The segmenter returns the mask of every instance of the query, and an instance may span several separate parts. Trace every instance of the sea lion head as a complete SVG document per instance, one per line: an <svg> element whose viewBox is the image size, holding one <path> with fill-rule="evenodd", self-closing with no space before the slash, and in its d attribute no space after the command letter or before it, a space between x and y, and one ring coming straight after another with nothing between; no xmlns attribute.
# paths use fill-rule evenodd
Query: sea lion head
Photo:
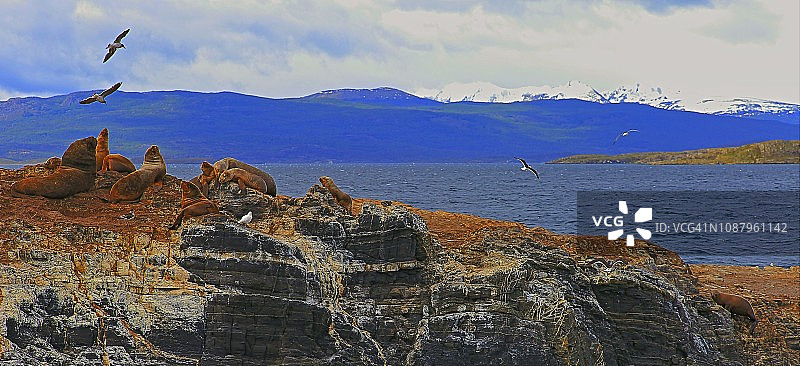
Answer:
<svg viewBox="0 0 800 366"><path fill-rule="evenodd" d="M96 161L95 157L96 153L97 141L93 135L73 142L64 153L61 159L61 164L62 166L75 168L83 171L92 172L96 171Z"/></svg>
<svg viewBox="0 0 800 366"><path fill-rule="evenodd" d="M720 296L721 294L722 293L714 291L716 292L712 292L711 297L715 302L719 304L720 302Z"/></svg>
<svg viewBox="0 0 800 366"><path fill-rule="evenodd" d="M182 180L181 183L182 196L182 200L189 198L204 197L200 189L194 183L187 181Z"/></svg>
<svg viewBox="0 0 800 366"><path fill-rule="evenodd" d="M215 170L213 166L207 161L204 161L201 165L201 169L203 173L204 176L214 176L215 174Z"/></svg>
<svg viewBox="0 0 800 366"><path fill-rule="evenodd" d="M330 189L331 186L335 186L332 179L330 177L326 176L321 176L319 179L320 183L327 189Z"/></svg>
<svg viewBox="0 0 800 366"><path fill-rule="evenodd" d="M107 154L108 150L108 139L109 141L108 133L108 129L104 128L100 133L97 138L97 150L101 152L105 151Z"/></svg>
<svg viewBox="0 0 800 366"><path fill-rule="evenodd" d="M229 170L225 170L227 171L224 171L219 174L218 181L221 183L225 183L231 181L233 178L233 173Z"/></svg>
<svg viewBox="0 0 800 366"><path fill-rule="evenodd" d="M163 161L163 159L160 153L160 151L157 145L153 145L147 149L145 153L144 160L150 162L159 162Z"/></svg>

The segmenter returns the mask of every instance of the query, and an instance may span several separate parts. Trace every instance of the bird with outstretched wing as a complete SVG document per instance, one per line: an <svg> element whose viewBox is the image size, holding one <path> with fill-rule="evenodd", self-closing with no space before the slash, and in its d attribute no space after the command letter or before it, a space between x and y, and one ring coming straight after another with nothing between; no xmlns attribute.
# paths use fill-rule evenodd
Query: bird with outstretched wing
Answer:
<svg viewBox="0 0 800 366"><path fill-rule="evenodd" d="M528 165L524 159L517 157L514 158L518 160L523 164L523 167L520 169L524 171L527 170L531 171L536 177L538 180L539 178L539 173L533 168L529 165Z"/></svg>

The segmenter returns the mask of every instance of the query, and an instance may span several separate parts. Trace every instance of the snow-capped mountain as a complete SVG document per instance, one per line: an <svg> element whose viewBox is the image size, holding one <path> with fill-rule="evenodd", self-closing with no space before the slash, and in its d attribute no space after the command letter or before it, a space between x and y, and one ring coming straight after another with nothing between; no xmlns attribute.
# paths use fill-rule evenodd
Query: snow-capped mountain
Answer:
<svg viewBox="0 0 800 366"><path fill-rule="evenodd" d="M600 103L636 103L649 105L661 109L691 111L700 113L776 120L800 123L800 105L747 97L705 97L691 96L676 90L671 90L656 86L647 86L640 84L619 87L615 89L601 92L587 84L579 81L570 81L566 85L556 86L534 86L511 89L503 88L486 82L466 83L452 83L439 90L421 89L412 94L445 103L463 101L508 103L512 102L555 99L577 99Z"/></svg>
<svg viewBox="0 0 800 366"><path fill-rule="evenodd" d="M640 84L636 84L632 86L622 86L610 91L603 92L609 103L636 103L650 105L658 108L672 110L672 109L681 110L686 109L681 103L681 95L680 91L669 90L659 87L647 87Z"/></svg>
<svg viewBox="0 0 800 366"><path fill-rule="evenodd" d="M599 92L589 85L579 81L570 81L565 85L553 87L549 86L534 86L511 89L503 88L487 82L463 83L450 83L441 90L423 89L418 90L414 94L418 96L435 100L441 102L458 102L463 101L508 103L519 101L527 101L549 99L578 99L602 103L606 103L607 99Z"/></svg>

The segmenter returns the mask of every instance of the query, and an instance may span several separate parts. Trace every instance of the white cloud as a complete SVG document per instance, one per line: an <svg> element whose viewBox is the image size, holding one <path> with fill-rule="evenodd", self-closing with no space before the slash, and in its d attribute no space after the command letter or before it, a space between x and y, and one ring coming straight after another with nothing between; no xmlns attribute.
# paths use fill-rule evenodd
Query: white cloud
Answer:
<svg viewBox="0 0 800 366"><path fill-rule="evenodd" d="M577 78L602 90L637 81L711 95L743 95L800 103L800 1L720 0L709 5L665 6L648 2L567 1L503 2L375 2L359 0L313 1L300 2L266 1L228 2L138 2L14 3L5 7L12 15L0 15L0 89L22 94L55 93L101 88L120 80L125 90L160 90L183 89L205 91L229 90L273 97L299 96L330 88L392 86L407 90L438 88L453 82L487 81L505 87L558 84ZM108 64L100 64L106 44L127 27L133 28L125 41L128 49L120 50Z"/></svg>
<svg viewBox="0 0 800 366"><path fill-rule="evenodd" d="M92 20L101 19L106 16L101 8L89 1L77 1L73 15L74 17L81 20Z"/></svg>

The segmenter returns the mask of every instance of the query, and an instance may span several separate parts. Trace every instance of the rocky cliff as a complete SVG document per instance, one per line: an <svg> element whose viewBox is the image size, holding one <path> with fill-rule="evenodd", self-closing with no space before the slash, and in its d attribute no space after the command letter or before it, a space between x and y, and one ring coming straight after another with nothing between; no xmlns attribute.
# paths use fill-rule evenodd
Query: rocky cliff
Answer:
<svg viewBox="0 0 800 366"><path fill-rule="evenodd" d="M747 333L748 321L731 315L712 301L707 291L724 287L712 281L701 282L676 254L642 241L632 248L600 238L559 235L544 229L450 213L419 210L397 202L356 199L356 215L349 215L323 188L314 185L304 197L271 197L231 186L212 192L224 215L188 219L179 231L166 230L179 209L180 191L178 180L168 176L161 192L147 192L140 203L128 205L101 202L115 178L111 173L98 178L97 190L62 200L9 196L9 184L25 176L47 174L46 168L35 166L16 171L0 170L0 340L2 364L227 365L296 364L377 364L704 365L800 364L798 289L790 285L786 296L752 298L760 322L752 336ZM235 219L252 210L254 221L244 227ZM800 274L796 269L780 272L790 281Z"/></svg>

